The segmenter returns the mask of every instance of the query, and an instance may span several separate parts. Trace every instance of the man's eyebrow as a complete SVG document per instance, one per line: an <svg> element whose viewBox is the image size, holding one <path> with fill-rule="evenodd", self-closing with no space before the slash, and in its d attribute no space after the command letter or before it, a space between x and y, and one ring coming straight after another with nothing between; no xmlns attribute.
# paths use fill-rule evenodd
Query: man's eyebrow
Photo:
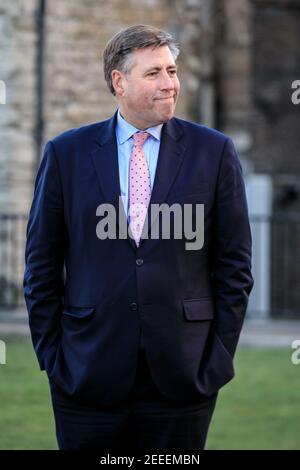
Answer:
<svg viewBox="0 0 300 470"><path fill-rule="evenodd" d="M162 69L162 67L160 66L153 66L145 70L145 73L147 73L151 71L158 71ZM179 67L175 64L173 65L171 65L167 66L168 71L169 69L173 69L177 70L178 68Z"/></svg>

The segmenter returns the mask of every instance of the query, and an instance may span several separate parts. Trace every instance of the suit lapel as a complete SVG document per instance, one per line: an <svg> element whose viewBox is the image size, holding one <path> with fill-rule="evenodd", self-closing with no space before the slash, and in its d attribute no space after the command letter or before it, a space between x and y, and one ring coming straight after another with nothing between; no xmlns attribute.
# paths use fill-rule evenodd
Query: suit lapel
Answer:
<svg viewBox="0 0 300 470"><path fill-rule="evenodd" d="M107 202L113 204L116 208L118 204L118 198L120 194L120 186L118 166L117 149L116 139L112 131L112 124L109 120L105 128L97 143L97 147L92 153L92 158L101 188Z"/></svg>
<svg viewBox="0 0 300 470"><path fill-rule="evenodd" d="M119 175L118 156L115 129L117 113L109 120L106 121L102 130L96 142L96 149L91 154L92 159L100 186L100 188L104 196L106 203L113 205L115 209L116 218L114 221L116 228L116 232L118 235L119 221L122 220L122 227L126 228L128 234L128 223L123 204L119 204L119 198L121 197L121 193ZM128 238L129 241L134 249L137 249L133 239Z"/></svg>

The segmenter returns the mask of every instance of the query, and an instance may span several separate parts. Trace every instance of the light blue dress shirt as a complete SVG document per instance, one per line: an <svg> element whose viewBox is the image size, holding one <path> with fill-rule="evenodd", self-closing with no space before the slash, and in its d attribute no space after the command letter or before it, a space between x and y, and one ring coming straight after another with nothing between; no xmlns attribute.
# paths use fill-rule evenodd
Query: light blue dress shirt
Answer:
<svg viewBox="0 0 300 470"><path fill-rule="evenodd" d="M120 183L121 195L126 215L128 218L129 188L129 167L131 150L133 145L133 140L132 135L141 130L136 128L125 120L121 115L118 109L116 128L116 134L118 154L119 175ZM158 158L160 144L161 132L163 124L162 124L146 129L146 130L150 135L143 145L143 149L147 162L150 174L151 191L153 188L154 181Z"/></svg>

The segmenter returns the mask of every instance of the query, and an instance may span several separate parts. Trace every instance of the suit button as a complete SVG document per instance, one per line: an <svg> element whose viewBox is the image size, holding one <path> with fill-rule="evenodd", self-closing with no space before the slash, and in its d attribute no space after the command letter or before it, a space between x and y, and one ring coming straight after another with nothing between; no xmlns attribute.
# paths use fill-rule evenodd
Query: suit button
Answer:
<svg viewBox="0 0 300 470"><path fill-rule="evenodd" d="M137 259L136 260L136 265L140 267L141 266L142 266L144 261L142 261L144 260L139 258Z"/></svg>
<svg viewBox="0 0 300 470"><path fill-rule="evenodd" d="M130 309L134 311L135 311L139 308L138 307L137 303L133 302L130 304Z"/></svg>

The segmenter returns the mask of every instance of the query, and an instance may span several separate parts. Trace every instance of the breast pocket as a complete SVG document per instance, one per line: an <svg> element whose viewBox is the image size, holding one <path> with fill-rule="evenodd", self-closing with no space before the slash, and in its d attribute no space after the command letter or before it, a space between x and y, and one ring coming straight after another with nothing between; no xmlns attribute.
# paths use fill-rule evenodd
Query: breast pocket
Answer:
<svg viewBox="0 0 300 470"><path fill-rule="evenodd" d="M176 195L178 203L204 203L208 200L211 195L211 189L208 183L204 182L200 182L202 183L196 184L183 186L176 188Z"/></svg>
<svg viewBox="0 0 300 470"><path fill-rule="evenodd" d="M178 194L183 194L187 195L200 194L206 193L212 191L208 182L200 181L202 182L197 183L181 185L176 188L177 195Z"/></svg>

